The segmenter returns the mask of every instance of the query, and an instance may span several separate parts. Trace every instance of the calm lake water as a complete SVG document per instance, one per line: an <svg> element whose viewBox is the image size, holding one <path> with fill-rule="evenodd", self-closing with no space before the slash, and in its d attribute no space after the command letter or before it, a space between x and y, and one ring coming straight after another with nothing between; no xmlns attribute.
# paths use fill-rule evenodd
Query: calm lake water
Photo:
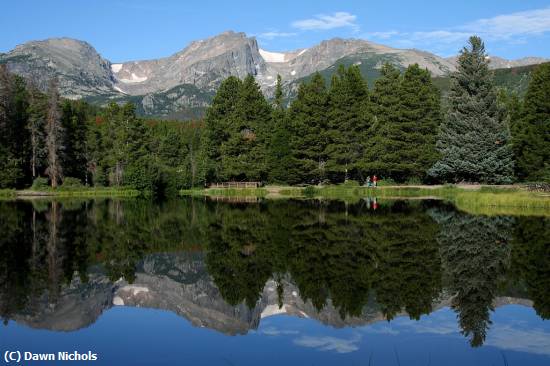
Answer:
<svg viewBox="0 0 550 366"><path fill-rule="evenodd" d="M142 200L85 200L14 202L0 202L0 314L5 325L0 328L1 364L7 351L42 353L73 352L95 352L101 365L477 365L550 365L550 248L550 219L539 217L473 216L440 201L382 201L362 200L355 203L288 200L244 202L189 198L158 203ZM55 362L27 362L23 364L60 364Z"/></svg>

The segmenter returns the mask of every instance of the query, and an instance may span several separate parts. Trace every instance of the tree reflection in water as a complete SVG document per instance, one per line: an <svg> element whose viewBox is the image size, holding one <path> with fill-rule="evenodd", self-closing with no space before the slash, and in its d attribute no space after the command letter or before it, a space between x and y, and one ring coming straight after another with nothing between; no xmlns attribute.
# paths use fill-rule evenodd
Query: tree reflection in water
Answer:
<svg viewBox="0 0 550 366"><path fill-rule="evenodd" d="M32 314L43 300L55 306L62 290L75 280L86 284L90 268L100 265L111 282L123 278L130 283L134 281L138 264L150 253L189 251L205 251L208 271L226 302L232 305L244 303L255 309L268 280L275 279L279 307L283 306L284 283L289 279L296 285L303 300L309 301L319 312L328 306L336 308L342 319L364 317L368 309L378 309L388 321L405 313L413 320L430 313L443 297L450 295L460 328L473 347L484 343L495 297L511 292L532 298L536 312L546 320L550 315L550 220L536 217L501 217L475 216L459 212L452 207L433 201L402 201L379 204L374 211L371 202L362 201L352 204L336 201L297 200L263 201L256 203L227 203L196 199L184 199L157 204L142 200L0 202L0 313L5 323L18 314Z"/></svg>

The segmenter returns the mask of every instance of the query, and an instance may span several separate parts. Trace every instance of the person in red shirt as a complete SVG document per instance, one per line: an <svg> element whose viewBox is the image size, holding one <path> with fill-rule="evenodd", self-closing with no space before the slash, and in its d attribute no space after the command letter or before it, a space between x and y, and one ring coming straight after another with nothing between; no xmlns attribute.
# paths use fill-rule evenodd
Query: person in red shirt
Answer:
<svg viewBox="0 0 550 366"><path fill-rule="evenodd" d="M372 180L374 187L378 187L377 186L378 177L375 175L374 175Z"/></svg>

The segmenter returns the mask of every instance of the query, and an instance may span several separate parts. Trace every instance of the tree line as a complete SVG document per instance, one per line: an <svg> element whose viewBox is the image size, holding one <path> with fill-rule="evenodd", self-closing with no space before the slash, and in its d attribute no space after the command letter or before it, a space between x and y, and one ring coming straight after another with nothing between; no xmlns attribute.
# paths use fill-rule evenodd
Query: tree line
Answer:
<svg viewBox="0 0 550 366"><path fill-rule="evenodd" d="M283 97L282 80L278 76L273 100L266 99L252 75L242 80L232 76L222 82L203 121L183 123L139 118L132 104L120 105L113 103L104 108L94 107L82 101L60 99L57 82L53 79L46 93L40 92L32 81L10 74L5 66L0 65L0 188L51 187L80 185L117 187L130 186L143 191L173 193L181 189L222 181L257 181L282 184L308 184L339 183L351 180L362 182L371 175L398 182L433 183L456 182L509 183L519 181L550 181L550 64L542 64L534 71L524 99L496 89L483 42L476 36L460 52L457 70L452 76L450 93L444 99L433 83L429 71L413 65L402 71L388 64L381 67L381 74L370 90L358 66L339 67L328 85L319 73L300 84L296 98L289 102Z"/></svg>
<svg viewBox="0 0 550 366"><path fill-rule="evenodd" d="M289 184L341 183L351 179L361 182L373 175L397 182L434 183L474 182L500 184L521 181L542 181L550 179L550 64L540 65L533 74L524 100L495 87L483 41L478 37L471 37L469 43L460 53L457 70L451 77L451 93L443 100L428 71L412 64L403 72L388 63L381 68L381 74L370 90L358 66L340 66L328 85L319 73L300 85L296 98L285 108L280 77L277 81L274 101L271 109L251 75L242 81L231 76L222 83L206 116L203 143L206 181L247 180Z"/></svg>
<svg viewBox="0 0 550 366"><path fill-rule="evenodd" d="M36 189L85 186L132 187L142 191L176 194L179 189L199 184L197 166L202 122L183 123L139 118L136 114L134 105L129 103L121 106L113 103L104 108L93 106L83 101L60 99L57 81L52 80L46 93L40 92L33 82L9 73L5 65L0 65L0 188L26 188L30 186Z"/></svg>

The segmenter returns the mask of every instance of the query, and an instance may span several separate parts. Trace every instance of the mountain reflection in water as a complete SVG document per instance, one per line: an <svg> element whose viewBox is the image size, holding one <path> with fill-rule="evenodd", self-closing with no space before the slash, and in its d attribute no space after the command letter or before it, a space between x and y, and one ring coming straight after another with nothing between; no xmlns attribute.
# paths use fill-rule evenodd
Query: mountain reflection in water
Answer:
<svg viewBox="0 0 550 366"><path fill-rule="evenodd" d="M508 304L532 306L540 318L550 318L550 219L537 217L476 216L457 211L454 207L437 201L398 201L379 204L375 207L366 201L350 204L337 201L291 200L233 203L191 198L157 204L143 200L123 200L0 202L0 313L6 325L9 320L35 328L74 331L94 323L106 309L119 305L164 309L184 317L196 326L206 327L228 334L245 334L254 329L268 316L283 313L314 320L335 327L360 326L407 315L413 321L444 307L450 307L456 314L456 321L462 333L475 348L484 344L494 308Z"/></svg>

